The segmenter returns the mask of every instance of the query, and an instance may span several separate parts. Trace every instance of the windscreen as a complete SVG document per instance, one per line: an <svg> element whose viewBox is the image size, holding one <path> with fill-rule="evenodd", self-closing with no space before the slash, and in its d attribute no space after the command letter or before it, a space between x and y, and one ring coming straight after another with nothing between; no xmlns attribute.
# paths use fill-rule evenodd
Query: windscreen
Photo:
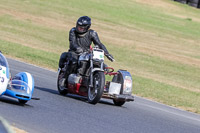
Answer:
<svg viewBox="0 0 200 133"><path fill-rule="evenodd" d="M0 66L8 67L8 64L6 59L3 55L3 54L0 53Z"/></svg>
<svg viewBox="0 0 200 133"><path fill-rule="evenodd" d="M23 93L21 94L25 94L28 95L26 94L30 95L31 94L31 90L26 82L25 82L21 80L12 80L10 86L9 84L8 89L18 92Z"/></svg>

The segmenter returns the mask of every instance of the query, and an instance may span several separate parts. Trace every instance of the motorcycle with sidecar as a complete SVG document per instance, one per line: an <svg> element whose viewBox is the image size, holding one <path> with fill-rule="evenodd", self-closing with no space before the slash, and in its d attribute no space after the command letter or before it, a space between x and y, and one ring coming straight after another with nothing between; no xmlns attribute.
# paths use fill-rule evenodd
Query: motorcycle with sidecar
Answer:
<svg viewBox="0 0 200 133"><path fill-rule="evenodd" d="M122 106L125 102L134 101L134 97L132 94L132 77L130 73L128 71L124 70L119 70L115 73L113 68L105 66L104 61L104 52L103 50L98 48L99 47L95 47L90 50L90 51L82 53L79 57L78 60L78 67L76 70L70 71L70 72L66 77L66 72L70 63L70 60L67 60L63 68L59 68L58 71L57 86L58 90L61 95L65 95L68 93L74 94L87 97L89 103L94 104L98 103L101 98L103 98L112 99L115 105L120 106ZM112 76L112 80L110 81L106 81L106 76Z"/></svg>

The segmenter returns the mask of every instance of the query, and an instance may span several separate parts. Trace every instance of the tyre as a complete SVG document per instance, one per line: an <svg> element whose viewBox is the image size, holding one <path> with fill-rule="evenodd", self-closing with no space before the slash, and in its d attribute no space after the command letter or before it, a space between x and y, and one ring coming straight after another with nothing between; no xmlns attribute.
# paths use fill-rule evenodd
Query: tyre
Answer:
<svg viewBox="0 0 200 133"><path fill-rule="evenodd" d="M121 106L126 103L124 102L126 101L118 101L114 99L113 100L114 104L117 106Z"/></svg>
<svg viewBox="0 0 200 133"><path fill-rule="evenodd" d="M18 99L18 100L20 104L24 104L28 102L27 100Z"/></svg>
<svg viewBox="0 0 200 133"><path fill-rule="evenodd" d="M94 104L98 103L102 96L104 90L105 82L105 77L104 72L95 72L93 76L93 87L89 87L88 92L88 102L92 104Z"/></svg>
<svg viewBox="0 0 200 133"><path fill-rule="evenodd" d="M64 86L61 86L62 82L66 82L64 80L64 72L62 72L60 71L58 75L57 83L57 87L59 92L59 94L64 95L66 95L68 92Z"/></svg>

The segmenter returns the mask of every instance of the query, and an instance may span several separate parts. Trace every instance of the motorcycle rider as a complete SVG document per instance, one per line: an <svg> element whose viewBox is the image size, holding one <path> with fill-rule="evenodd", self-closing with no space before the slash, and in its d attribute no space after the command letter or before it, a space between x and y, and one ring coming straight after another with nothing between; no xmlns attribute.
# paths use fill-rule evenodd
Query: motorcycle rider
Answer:
<svg viewBox="0 0 200 133"><path fill-rule="evenodd" d="M113 62L114 60L113 56L110 54L109 53L105 46L100 42L97 32L91 29L90 30L91 24L91 18L87 16L83 16L79 18L76 23L76 27L74 27L70 30L69 35L70 48L68 52L65 52L61 54L59 62L59 67L62 68L64 67L64 61L65 63L66 59L71 60L71 64L68 65L67 71L72 71L71 69L75 68L78 61L78 56L82 53L90 50L90 49L92 42L96 45L101 49L104 50L105 55L109 60ZM71 67L71 68L68 67L72 66Z"/></svg>

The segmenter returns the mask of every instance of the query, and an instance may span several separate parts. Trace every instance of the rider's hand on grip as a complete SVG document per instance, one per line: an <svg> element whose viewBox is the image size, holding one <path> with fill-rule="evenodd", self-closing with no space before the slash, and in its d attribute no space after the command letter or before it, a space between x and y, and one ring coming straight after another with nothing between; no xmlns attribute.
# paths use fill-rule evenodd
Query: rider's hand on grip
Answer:
<svg viewBox="0 0 200 133"><path fill-rule="evenodd" d="M114 61L115 61L113 56L111 54L107 54L106 56L109 60L113 62Z"/></svg>

